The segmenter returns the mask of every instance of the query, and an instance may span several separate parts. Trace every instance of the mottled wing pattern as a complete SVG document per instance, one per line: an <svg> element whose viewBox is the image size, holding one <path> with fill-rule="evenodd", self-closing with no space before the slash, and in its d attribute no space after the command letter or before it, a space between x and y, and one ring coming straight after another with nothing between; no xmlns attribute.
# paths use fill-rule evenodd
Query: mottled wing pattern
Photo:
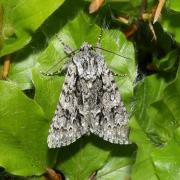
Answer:
<svg viewBox="0 0 180 180"><path fill-rule="evenodd" d="M83 135L93 133L112 143L121 144L129 144L128 135L129 132L128 127L128 123L129 119L114 80L112 73L107 67L102 56L92 48L92 46L87 43L84 43L81 48L79 52L75 54L72 58L72 60L69 64L68 70L58 104L53 119L49 132L48 141L48 145L50 148L54 148L68 145L75 141Z"/></svg>
<svg viewBox="0 0 180 180"><path fill-rule="evenodd" d="M108 69L105 63L104 63L101 76L102 82L102 95L100 101L101 106L101 110L100 112L94 119L95 122L91 122L95 125L93 129L92 127L92 132L95 134L112 143L119 144L129 144L128 136L129 132L128 127L129 118L120 96L118 89L113 78L112 72Z"/></svg>
<svg viewBox="0 0 180 180"><path fill-rule="evenodd" d="M79 112L80 108L79 105L81 105L81 97L77 90L76 85L78 76L77 75L77 69L76 65L72 62L71 61L68 68L67 73L58 104L49 131L48 140L48 147L50 148L54 148L68 145L75 141L88 131L88 126L85 121L81 127L83 120L83 119Z"/></svg>

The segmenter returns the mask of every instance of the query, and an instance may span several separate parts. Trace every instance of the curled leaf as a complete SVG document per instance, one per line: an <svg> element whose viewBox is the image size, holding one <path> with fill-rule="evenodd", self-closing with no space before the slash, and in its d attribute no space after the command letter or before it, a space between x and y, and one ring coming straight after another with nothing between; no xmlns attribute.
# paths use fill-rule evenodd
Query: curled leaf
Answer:
<svg viewBox="0 0 180 180"><path fill-rule="evenodd" d="M122 23L128 25L130 22L129 17L126 17L121 16L117 17L117 20Z"/></svg>
<svg viewBox="0 0 180 180"><path fill-rule="evenodd" d="M47 179L50 180L62 180L62 178L60 174L56 173L53 169L49 168L47 168Z"/></svg>
<svg viewBox="0 0 180 180"><path fill-rule="evenodd" d="M104 0L92 0L92 1L89 7L89 13L93 13L97 11L102 5L104 2Z"/></svg>
<svg viewBox="0 0 180 180"><path fill-rule="evenodd" d="M159 0L158 6L157 6L154 17L153 24L158 21L159 18L163 7L165 3L165 0Z"/></svg>
<svg viewBox="0 0 180 180"><path fill-rule="evenodd" d="M9 71L10 67L11 57L10 55L6 55L4 58L4 61L2 73L2 79L6 80L5 79L7 78Z"/></svg>

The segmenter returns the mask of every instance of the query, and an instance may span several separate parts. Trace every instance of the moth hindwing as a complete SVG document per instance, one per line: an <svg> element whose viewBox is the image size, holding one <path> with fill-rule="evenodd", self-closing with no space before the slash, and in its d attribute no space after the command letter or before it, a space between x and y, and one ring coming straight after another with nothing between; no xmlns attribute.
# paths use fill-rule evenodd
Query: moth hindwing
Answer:
<svg viewBox="0 0 180 180"><path fill-rule="evenodd" d="M73 55L69 61L69 65L62 90L56 110L51 124L47 141L49 148L54 148L59 147L66 146L72 143L85 134L89 135L91 133L95 134L112 143L121 144L129 144L128 135L128 123L129 119L124 105L122 101L117 87L113 78L112 72L108 69L106 65L103 57L98 50L87 43L84 43L81 48L80 51Z"/></svg>

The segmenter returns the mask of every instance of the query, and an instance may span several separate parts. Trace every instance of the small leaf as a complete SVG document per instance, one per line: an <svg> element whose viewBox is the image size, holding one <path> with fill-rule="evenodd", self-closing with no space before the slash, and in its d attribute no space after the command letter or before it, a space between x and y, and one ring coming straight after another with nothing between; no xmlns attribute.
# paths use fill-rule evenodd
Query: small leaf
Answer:
<svg viewBox="0 0 180 180"><path fill-rule="evenodd" d="M178 54L177 50L172 50L174 51L170 51L166 56L159 60L160 59L157 59L154 61L156 65L160 71L172 72L175 71L176 67L176 65L175 65L178 59Z"/></svg>

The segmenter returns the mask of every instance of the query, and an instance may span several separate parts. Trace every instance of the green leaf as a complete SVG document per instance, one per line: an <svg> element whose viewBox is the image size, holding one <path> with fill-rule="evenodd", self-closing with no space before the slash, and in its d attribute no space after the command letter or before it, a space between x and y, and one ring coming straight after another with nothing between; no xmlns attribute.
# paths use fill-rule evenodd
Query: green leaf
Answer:
<svg viewBox="0 0 180 180"><path fill-rule="evenodd" d="M168 8L172 9L174 11L180 12L180 2L177 0L169 0L169 3L167 3Z"/></svg>
<svg viewBox="0 0 180 180"><path fill-rule="evenodd" d="M97 176L97 180L107 180L111 179L115 180L124 179L130 179L130 170L132 165L126 164L124 165L122 161L123 161L123 159L119 159L115 158L113 159L112 159L107 163L103 169L98 172Z"/></svg>
<svg viewBox="0 0 180 180"><path fill-rule="evenodd" d="M175 120L176 120L177 124L179 124L180 126L180 114L179 110L180 104L180 69L178 66L178 70L176 76L176 77L173 83L168 86L165 91L163 97L164 102L168 107L172 113Z"/></svg>
<svg viewBox="0 0 180 180"><path fill-rule="evenodd" d="M161 22L164 29L166 31L172 34L172 35L177 42L180 42L180 23L179 19L180 17L180 13L174 12L175 11L171 11L168 9L164 10L162 13L162 17Z"/></svg>
<svg viewBox="0 0 180 180"><path fill-rule="evenodd" d="M159 177L159 179L167 180L171 179L172 180L176 180L180 178L180 159L179 155L180 149L180 144L177 144L177 143L173 141L165 147L161 149L156 150L152 153L152 157L154 164L154 166ZM176 137L179 138L180 138L180 136Z"/></svg>
<svg viewBox="0 0 180 180"><path fill-rule="evenodd" d="M106 142L95 136L91 136L89 137L84 137L66 148L59 149L59 157L56 164L56 169L61 170L67 179L86 179L92 175L96 171L102 167L107 160L113 147L110 143ZM58 69L63 65L64 61L58 60L65 56L62 46L56 37L57 36L52 36L48 46L39 58L38 63L33 70L33 80L36 90L35 99L43 108L47 118L51 121L57 104L61 88L64 80L64 76L58 77L46 77L41 74L40 71L45 71L58 62L60 63L55 66L54 70ZM126 103L128 105L133 93L133 83L136 77L136 68L134 58L134 48L131 42L127 41L122 33L114 30L103 31L102 46L103 48L127 57L127 59L105 51L102 51L106 62L110 69L120 74L128 74L124 77L116 77L116 81L122 96ZM95 46L98 36L100 32L100 28L84 13L80 11L77 16L66 24L61 25L61 21L59 18L59 24L55 27L60 27L58 34L65 43L74 49L79 49L83 42L88 42ZM121 156L121 151L119 151L117 156ZM52 106L48 106L50 102ZM116 163L115 159L113 162Z"/></svg>
<svg viewBox="0 0 180 180"><path fill-rule="evenodd" d="M179 178L179 164L180 162L178 158L175 159L180 149L178 142L176 141L178 134L180 118L179 107L180 96L179 95L179 70L177 76L173 81L170 78L168 81L159 77L158 84L156 83L154 78L158 78L158 76L152 76L146 77L143 83L139 87L137 97L139 96L137 110L136 114L136 118L131 123L131 134L130 139L137 144L138 148L137 154L136 161L133 168L132 174L132 178L136 180L140 177L143 179L172 179ZM144 167L144 171L140 170Z"/></svg>
<svg viewBox="0 0 180 180"><path fill-rule="evenodd" d="M111 152L111 156L102 168L98 171L96 176L97 180L102 180L111 179L115 180L124 179L129 179L132 166L132 154L134 150L133 146L132 145L124 146L124 147L122 146L114 145L114 151ZM119 152L121 152L121 156L120 157Z"/></svg>
<svg viewBox="0 0 180 180"><path fill-rule="evenodd" d="M175 71L176 69L175 65L178 59L178 52L177 50L173 50L169 52L166 56L159 60L157 58L154 62L160 71L164 71L171 72Z"/></svg>
<svg viewBox="0 0 180 180"><path fill-rule="evenodd" d="M12 173L12 174L25 176L30 175L39 175L45 172L45 170L49 163L49 159L47 157L49 153L46 142L47 133L48 125L48 121L45 119L44 114L41 108L35 101L28 98L15 86L11 83L3 81L0 81L0 94L1 92L0 101L0 141L1 139L0 148L0 166L4 167L7 171Z"/></svg>
<svg viewBox="0 0 180 180"><path fill-rule="evenodd" d="M136 161L133 167L131 176L133 180L139 180L139 178L143 179L154 180L158 180L158 176L156 174L150 155L151 152L155 146L151 143L141 127L139 125L135 119L133 119L130 124L131 126L130 139L137 144L138 148L138 150L136 156ZM143 168L143 172L142 170Z"/></svg>
<svg viewBox="0 0 180 180"><path fill-rule="evenodd" d="M90 136L88 137L84 137L80 139L75 143L67 147L63 148L59 150L59 160L58 158L59 163L56 168L61 170L65 174L67 178L72 179L80 179L85 180L92 175L97 171L96 179L105 179L110 177L117 180L120 176L125 177L130 177L130 171L132 163L131 157L134 150L135 150L132 145L127 145L123 146L111 144L104 141L96 136ZM98 171L96 170L101 169ZM68 170L71 169L71 171Z"/></svg>
<svg viewBox="0 0 180 180"><path fill-rule="evenodd" d="M56 1L44 0L45 1L37 0L27 1L19 0L15 1L11 0L2 0L3 14L2 12L3 19L3 23L1 41L3 41L3 46L0 52L0 56L6 55L11 53L20 49L28 43L31 39L31 37L35 30L40 27L40 26L46 19L49 16L65 1L63 0L54 0Z"/></svg>
<svg viewBox="0 0 180 180"><path fill-rule="evenodd" d="M138 90L135 96L137 101L136 104L137 104L135 113L139 123L141 123L142 126L144 126L147 124L146 119L146 112L149 106L150 105L154 102L159 101L162 96L162 94L165 88L168 84L166 79L162 76L158 75L151 75L153 76L149 76L144 79L144 82L140 82L137 88Z"/></svg>
<svg viewBox="0 0 180 180"><path fill-rule="evenodd" d="M12 61L10 66L10 70L7 79L18 86L20 89L24 90L31 89L33 88L32 79L32 68L36 63L37 59L41 54L42 49L44 48L45 44L44 40L46 39L44 37L41 32L40 34L39 31L36 35L36 36L33 37L32 42L22 49L18 51L11 56Z"/></svg>
<svg viewBox="0 0 180 180"><path fill-rule="evenodd" d="M162 101L159 101L154 103L148 108L147 113L148 118L147 122L146 131L147 136L151 139L152 143L156 144L158 146L169 143L171 140L174 134L173 130L176 126L177 123L176 120L175 120L172 112L166 104L161 100ZM159 112L163 112L164 113L159 113Z"/></svg>
<svg viewBox="0 0 180 180"><path fill-rule="evenodd" d="M103 140L95 136L90 136L88 137L84 137L80 139L75 143L67 147L59 149L59 154L58 163L56 166L57 169L61 170L66 177L66 178L71 179L80 179L85 180L89 178L93 173L94 172L103 166L103 165L107 160L109 156L110 152L110 146L107 145L110 144L103 141Z"/></svg>

